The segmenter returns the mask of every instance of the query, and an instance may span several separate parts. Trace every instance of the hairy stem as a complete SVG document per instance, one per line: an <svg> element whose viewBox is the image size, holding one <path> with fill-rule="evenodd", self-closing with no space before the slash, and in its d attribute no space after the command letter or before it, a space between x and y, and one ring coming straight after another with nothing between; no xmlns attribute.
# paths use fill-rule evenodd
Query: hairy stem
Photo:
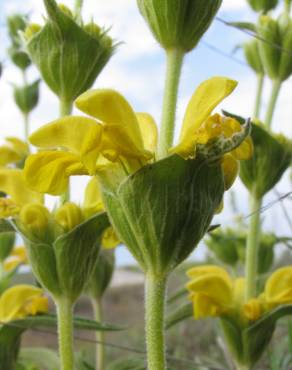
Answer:
<svg viewBox="0 0 292 370"><path fill-rule="evenodd" d="M274 80L273 83L272 90L265 119L265 125L269 128L271 128L273 117L276 105L281 87L282 82L279 80Z"/></svg>
<svg viewBox="0 0 292 370"><path fill-rule="evenodd" d="M257 92L255 105L254 112L254 118L260 119L260 110L261 106L263 89L264 81L264 75L262 74L258 74L257 77Z"/></svg>
<svg viewBox="0 0 292 370"><path fill-rule="evenodd" d="M74 370L74 360L73 337L73 305L71 301L65 298L61 298L56 301L58 321L58 327L59 349L61 366L61 370Z"/></svg>
<svg viewBox="0 0 292 370"><path fill-rule="evenodd" d="M71 101L68 101L64 99L60 98L59 103L60 118L71 114L72 113L73 105ZM60 203L63 204L69 201L70 199L70 179L68 188L66 192L60 196Z"/></svg>
<svg viewBox="0 0 292 370"><path fill-rule="evenodd" d="M171 49L166 52L167 60L166 81L165 82L163 104L162 116L159 139L158 150L157 154L159 159L167 156L168 150L172 145L173 141L175 125L175 120L177 103L179 84L182 68L185 53L181 50L175 49Z"/></svg>
<svg viewBox="0 0 292 370"><path fill-rule="evenodd" d="M253 298L257 295L257 283L258 261L258 252L260 236L261 228L260 214L260 210L262 202L262 198L259 198L252 194L251 193L250 200L251 203L250 208L250 212L251 214L247 239L246 260L245 268L246 268L245 274L246 278L246 289L245 296L246 300Z"/></svg>
<svg viewBox="0 0 292 370"><path fill-rule="evenodd" d="M105 338L105 333L102 331L97 331L96 334L96 342L97 340L96 349L96 369L100 370L104 370L105 366L105 348L103 343ZM102 303L101 298L99 299L94 299L93 297L92 301L92 305L94 312L94 319L99 322L102 322L103 313L102 312Z"/></svg>
<svg viewBox="0 0 292 370"><path fill-rule="evenodd" d="M145 308L146 336L148 370L166 370L165 348L164 327L165 304L167 280L165 277L157 277L151 273L147 273L146 276Z"/></svg>

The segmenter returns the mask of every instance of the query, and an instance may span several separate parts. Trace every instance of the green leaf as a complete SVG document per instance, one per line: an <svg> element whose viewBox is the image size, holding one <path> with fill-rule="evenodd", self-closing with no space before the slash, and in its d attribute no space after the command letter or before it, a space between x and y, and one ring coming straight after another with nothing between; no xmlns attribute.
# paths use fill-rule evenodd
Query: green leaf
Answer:
<svg viewBox="0 0 292 370"><path fill-rule="evenodd" d="M60 369L60 363L58 354L54 351L46 348L40 347L35 347L33 348L22 348L19 355L18 360L21 363L25 363L29 362L34 364L39 369L53 370L57 370Z"/></svg>
<svg viewBox="0 0 292 370"><path fill-rule="evenodd" d="M185 297L188 293L187 289L184 287L178 290L173 294L169 297L167 303L170 304L177 302L180 298Z"/></svg>
<svg viewBox="0 0 292 370"><path fill-rule="evenodd" d="M46 327L50 327L57 328L57 316L52 314L45 315L31 316L22 319L13 321L9 323L3 327L16 327L23 330L34 328ZM96 331L118 331L125 330L125 327L120 327L122 326L108 324L100 323L96 321L80 317L75 316L73 320L73 324L76 329L80 329Z"/></svg>
<svg viewBox="0 0 292 370"><path fill-rule="evenodd" d="M108 366L107 370L146 370L147 368L145 362L145 360L141 358L128 358L116 361Z"/></svg>
<svg viewBox="0 0 292 370"><path fill-rule="evenodd" d="M238 29L250 31L256 33L256 25L254 23L250 22L228 22L228 25L238 28Z"/></svg>
<svg viewBox="0 0 292 370"><path fill-rule="evenodd" d="M209 164L199 159L193 160L184 160L175 154L153 164L145 166L127 178L118 186L103 182L103 193L109 216L114 227L120 237L140 264L145 270L149 269L158 273L170 271L188 257L209 228L214 213L222 200L224 188L221 165L217 163Z"/></svg>
<svg viewBox="0 0 292 370"><path fill-rule="evenodd" d="M170 329L173 326L193 316L193 305L191 302L181 306L176 310L168 315L166 318L166 323L165 325L166 329Z"/></svg>
<svg viewBox="0 0 292 370"><path fill-rule="evenodd" d="M12 224L8 221L4 219L0 219L0 233L7 232L11 232L15 231L15 230Z"/></svg>

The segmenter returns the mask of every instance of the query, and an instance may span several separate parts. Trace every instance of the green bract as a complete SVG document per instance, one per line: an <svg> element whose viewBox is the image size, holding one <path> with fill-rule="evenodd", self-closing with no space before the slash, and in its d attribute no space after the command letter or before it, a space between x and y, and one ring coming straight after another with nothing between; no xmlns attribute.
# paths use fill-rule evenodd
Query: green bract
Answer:
<svg viewBox="0 0 292 370"><path fill-rule="evenodd" d="M258 198L262 197L278 183L284 173L291 164L292 154L291 143L284 139L274 137L262 126L254 124L252 126L252 134L251 134L254 144L254 156L249 160L240 163L240 177L244 184L248 189L251 192Z"/></svg>
<svg viewBox="0 0 292 370"><path fill-rule="evenodd" d="M125 243L142 268L146 271L158 275L166 274L171 271L186 258L194 249L209 227L214 213L222 200L224 189L224 182L221 167L218 163L207 164L206 160L185 160L176 155L174 155L142 168L121 182L117 181L116 183L105 181L105 176L101 177L103 187L104 199L110 219L121 240Z"/></svg>
<svg viewBox="0 0 292 370"><path fill-rule="evenodd" d="M115 259L114 255L112 251L106 250L102 250L99 255L97 264L91 277L87 290L90 296L95 297L93 298L98 299L102 297L110 282L114 271L115 263Z"/></svg>
<svg viewBox="0 0 292 370"><path fill-rule="evenodd" d="M15 233L13 232L3 232L1 233L0 234L0 263L4 261L9 255L13 248L15 241Z"/></svg>
<svg viewBox="0 0 292 370"><path fill-rule="evenodd" d="M255 73L260 75L264 74L264 70L261 59L260 55L259 50L258 40L251 40L251 41L244 43L243 48L245 56L246 59L249 65L254 71Z"/></svg>
<svg viewBox="0 0 292 370"><path fill-rule="evenodd" d="M259 42L259 48L261 57L264 68L269 77L274 80L284 81L292 74L292 60L291 56L292 52L292 21L287 14L282 14L277 21L268 16L261 16L257 28L257 33L260 38L265 40L265 42Z"/></svg>
<svg viewBox="0 0 292 370"><path fill-rule="evenodd" d="M275 330L275 327L278 319L285 316L291 315L292 311L292 305L284 305L267 313L260 319L246 327L242 328L231 319L226 317L221 319L221 322L225 337L228 346L238 364L241 364L247 366L252 369L257 362L259 360L269 344Z"/></svg>
<svg viewBox="0 0 292 370"><path fill-rule="evenodd" d="M275 8L278 4L278 0L247 0L252 9L257 12L261 12L265 13Z"/></svg>
<svg viewBox="0 0 292 370"><path fill-rule="evenodd" d="M38 102L39 96L39 86L40 80L37 80L31 84L20 87L14 86L14 98L17 105L20 110L25 114L27 114L31 112L36 106Z"/></svg>
<svg viewBox="0 0 292 370"><path fill-rule="evenodd" d="M187 52L193 49L197 44L210 25L220 6L223 0L186 0L182 1L172 0L136 0L141 13L147 22L156 39L164 49L179 49Z"/></svg>
<svg viewBox="0 0 292 370"><path fill-rule="evenodd" d="M74 303L81 293L88 282L96 265L98 257L101 237L103 232L109 225L108 219L105 213L96 215L77 226L68 232L56 237L51 243L48 239L48 232L44 232L42 240L33 236L25 226L19 223L15 223L16 228L22 235L26 245L31 266L36 277L39 281L56 299L65 297Z"/></svg>
<svg viewBox="0 0 292 370"><path fill-rule="evenodd" d="M27 43L27 49L33 61L39 69L44 80L54 93L60 98L68 102L73 102L81 93L90 88L101 71L109 60L114 51L114 47L111 42L104 42L109 39L105 32L100 32L100 34L94 36L76 23L72 18L59 8L54 0L44 0L48 15L48 19L45 25L40 31L35 33Z"/></svg>
<svg viewBox="0 0 292 370"><path fill-rule="evenodd" d="M210 251L212 251L218 260L228 265L233 266L237 265L239 263L245 263L246 247L247 234L237 229L230 229L222 230L220 229L209 234L209 238L205 241ZM274 260L274 248L277 243L277 239L274 234L265 233L261 235L258 254L259 254L258 261L258 273L262 274L270 270Z"/></svg>

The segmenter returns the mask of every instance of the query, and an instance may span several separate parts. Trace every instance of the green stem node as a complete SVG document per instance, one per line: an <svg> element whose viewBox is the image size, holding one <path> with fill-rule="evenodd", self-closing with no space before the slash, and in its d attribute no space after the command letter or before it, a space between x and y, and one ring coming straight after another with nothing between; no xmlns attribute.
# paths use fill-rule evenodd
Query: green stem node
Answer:
<svg viewBox="0 0 292 370"><path fill-rule="evenodd" d="M145 286L146 290L145 295L145 307L146 337L148 370L166 370L165 348L164 327L165 302L167 281L166 277L159 277L147 272Z"/></svg>
<svg viewBox="0 0 292 370"><path fill-rule="evenodd" d="M262 198L259 198L251 194L250 199L250 210L251 214L248 233L247 240L246 258L246 262L245 266L246 270L245 274L246 278L246 292L245 296L246 300L256 297L257 293L257 283L258 261L258 253L260 237L261 225L260 214L260 210L262 202Z"/></svg>
<svg viewBox="0 0 292 370"><path fill-rule="evenodd" d="M59 348L60 356L61 370L74 370L74 359L73 336L73 305L71 301L65 298L60 299L56 300L57 311L58 321L58 328Z"/></svg>
<svg viewBox="0 0 292 370"><path fill-rule="evenodd" d="M167 65L165 85L164 92L163 105L162 116L159 139L157 156L159 160L160 159L168 155L168 149L172 146L173 142L174 133L175 125L175 120L177 103L179 83L181 74L182 68L185 52L181 50L176 49L166 50L167 61Z"/></svg>

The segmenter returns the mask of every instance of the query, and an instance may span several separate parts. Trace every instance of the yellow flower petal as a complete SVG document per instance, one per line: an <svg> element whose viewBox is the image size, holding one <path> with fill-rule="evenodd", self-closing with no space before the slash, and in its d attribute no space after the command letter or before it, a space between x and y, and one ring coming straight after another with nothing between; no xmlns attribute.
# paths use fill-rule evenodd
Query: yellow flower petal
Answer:
<svg viewBox="0 0 292 370"><path fill-rule="evenodd" d="M0 191L4 192L10 196L15 205L21 206L28 203L42 203L43 199L42 195L36 192L31 190L27 185L25 181L23 171L16 169L0 169Z"/></svg>
<svg viewBox="0 0 292 370"><path fill-rule="evenodd" d="M33 302L35 298L41 297L43 293L43 290L29 285L16 285L4 291L0 298L0 321L7 322L15 319L19 319L24 317L31 313L27 309L27 305L29 305ZM44 306L42 301L42 304L39 311L37 306L33 312L44 312Z"/></svg>
<svg viewBox="0 0 292 370"><path fill-rule="evenodd" d="M106 129L106 134L110 140L109 141L114 147L118 145L118 150L122 155L148 159L152 155L144 149L143 142L137 118L133 110L130 105L124 97L116 91L108 89L97 89L88 91L81 95L75 102L76 106L82 111L96 118L104 124Z"/></svg>
<svg viewBox="0 0 292 370"><path fill-rule="evenodd" d="M113 227L108 227L104 232L102 236L102 247L105 249L112 249L116 247L120 244L120 241Z"/></svg>
<svg viewBox="0 0 292 370"><path fill-rule="evenodd" d="M196 278L193 278L187 285L188 290L194 293L200 293L210 298L216 304L223 307L230 306L232 301L232 286L230 283L230 278L227 279L220 274L213 273L215 274L209 273L211 274L205 274Z"/></svg>
<svg viewBox="0 0 292 370"><path fill-rule="evenodd" d="M157 125L156 125L155 121L151 115L146 113L136 113L136 114L138 121L145 149L150 151L151 152L155 152L157 147L158 135Z"/></svg>
<svg viewBox="0 0 292 370"><path fill-rule="evenodd" d="M17 162L20 160L21 160L21 156L12 148L6 145L2 145L4 146L0 146L0 166L5 166L9 164Z"/></svg>
<svg viewBox="0 0 292 370"><path fill-rule="evenodd" d="M261 317L263 309L262 311L262 308L261 301L258 299L255 298L248 301L248 302L244 304L243 309L243 314L248 320L255 321L259 319Z"/></svg>
<svg viewBox="0 0 292 370"><path fill-rule="evenodd" d="M203 294L199 293L193 296L193 303L194 315L195 319L200 319L208 317L212 317L219 316L224 310L209 297Z"/></svg>
<svg viewBox="0 0 292 370"><path fill-rule="evenodd" d="M80 161L80 158L76 155L68 152L56 151L45 151L29 156L26 161L24 170L25 180L30 188L41 193L47 193L55 195L64 193L68 187L68 180L71 175L84 175L88 174L88 171Z"/></svg>
<svg viewBox="0 0 292 370"><path fill-rule="evenodd" d="M265 299L268 305L276 305L292 303L292 266L287 266L289 267L284 267L277 270L270 276L266 283L264 293Z"/></svg>
<svg viewBox="0 0 292 370"><path fill-rule="evenodd" d="M88 218L95 214L99 212L104 211L104 205L102 199L102 195L99 182L97 178L98 177L93 177L88 183L85 190L85 193L83 205L83 211L85 215L86 218Z"/></svg>
<svg viewBox="0 0 292 370"><path fill-rule="evenodd" d="M48 149L59 148L65 148L80 156L82 163L87 167L89 172L93 174L96 168L96 162L100 152L103 128L102 126L92 119L80 116L67 116L47 124L42 127L30 136L30 142L37 147Z"/></svg>
<svg viewBox="0 0 292 370"><path fill-rule="evenodd" d="M29 148L28 144L24 141L16 137L8 137L7 136L6 141L22 158L29 154Z"/></svg>
<svg viewBox="0 0 292 370"><path fill-rule="evenodd" d="M23 246L15 246L10 255L5 260L3 265L5 271L10 271L14 269L20 265L20 264L24 264L27 263L27 257L26 248Z"/></svg>
<svg viewBox="0 0 292 370"><path fill-rule="evenodd" d="M191 278L194 278L199 277L203 275L214 274L216 274L223 277L225 279L229 280L230 284L232 284L231 278L230 277L226 270L218 266L214 265L200 265L202 266L198 266L188 269L187 272L187 276Z"/></svg>
<svg viewBox="0 0 292 370"><path fill-rule="evenodd" d="M187 107L181 132L179 143L176 147L172 148L171 152L175 152L185 157L191 156L194 151L196 140L196 132L211 114L215 107L234 90L237 85L237 82L223 77L214 77L203 82L194 93Z"/></svg>
<svg viewBox="0 0 292 370"><path fill-rule="evenodd" d="M228 190L233 184L238 174L239 169L239 165L237 160L230 154L225 154L222 160L221 166L223 171L224 181L225 190Z"/></svg>
<svg viewBox="0 0 292 370"><path fill-rule="evenodd" d="M240 146L231 152L231 153L236 159L241 160L247 160L251 158L253 154L253 142L251 137L249 137L245 139Z"/></svg>

